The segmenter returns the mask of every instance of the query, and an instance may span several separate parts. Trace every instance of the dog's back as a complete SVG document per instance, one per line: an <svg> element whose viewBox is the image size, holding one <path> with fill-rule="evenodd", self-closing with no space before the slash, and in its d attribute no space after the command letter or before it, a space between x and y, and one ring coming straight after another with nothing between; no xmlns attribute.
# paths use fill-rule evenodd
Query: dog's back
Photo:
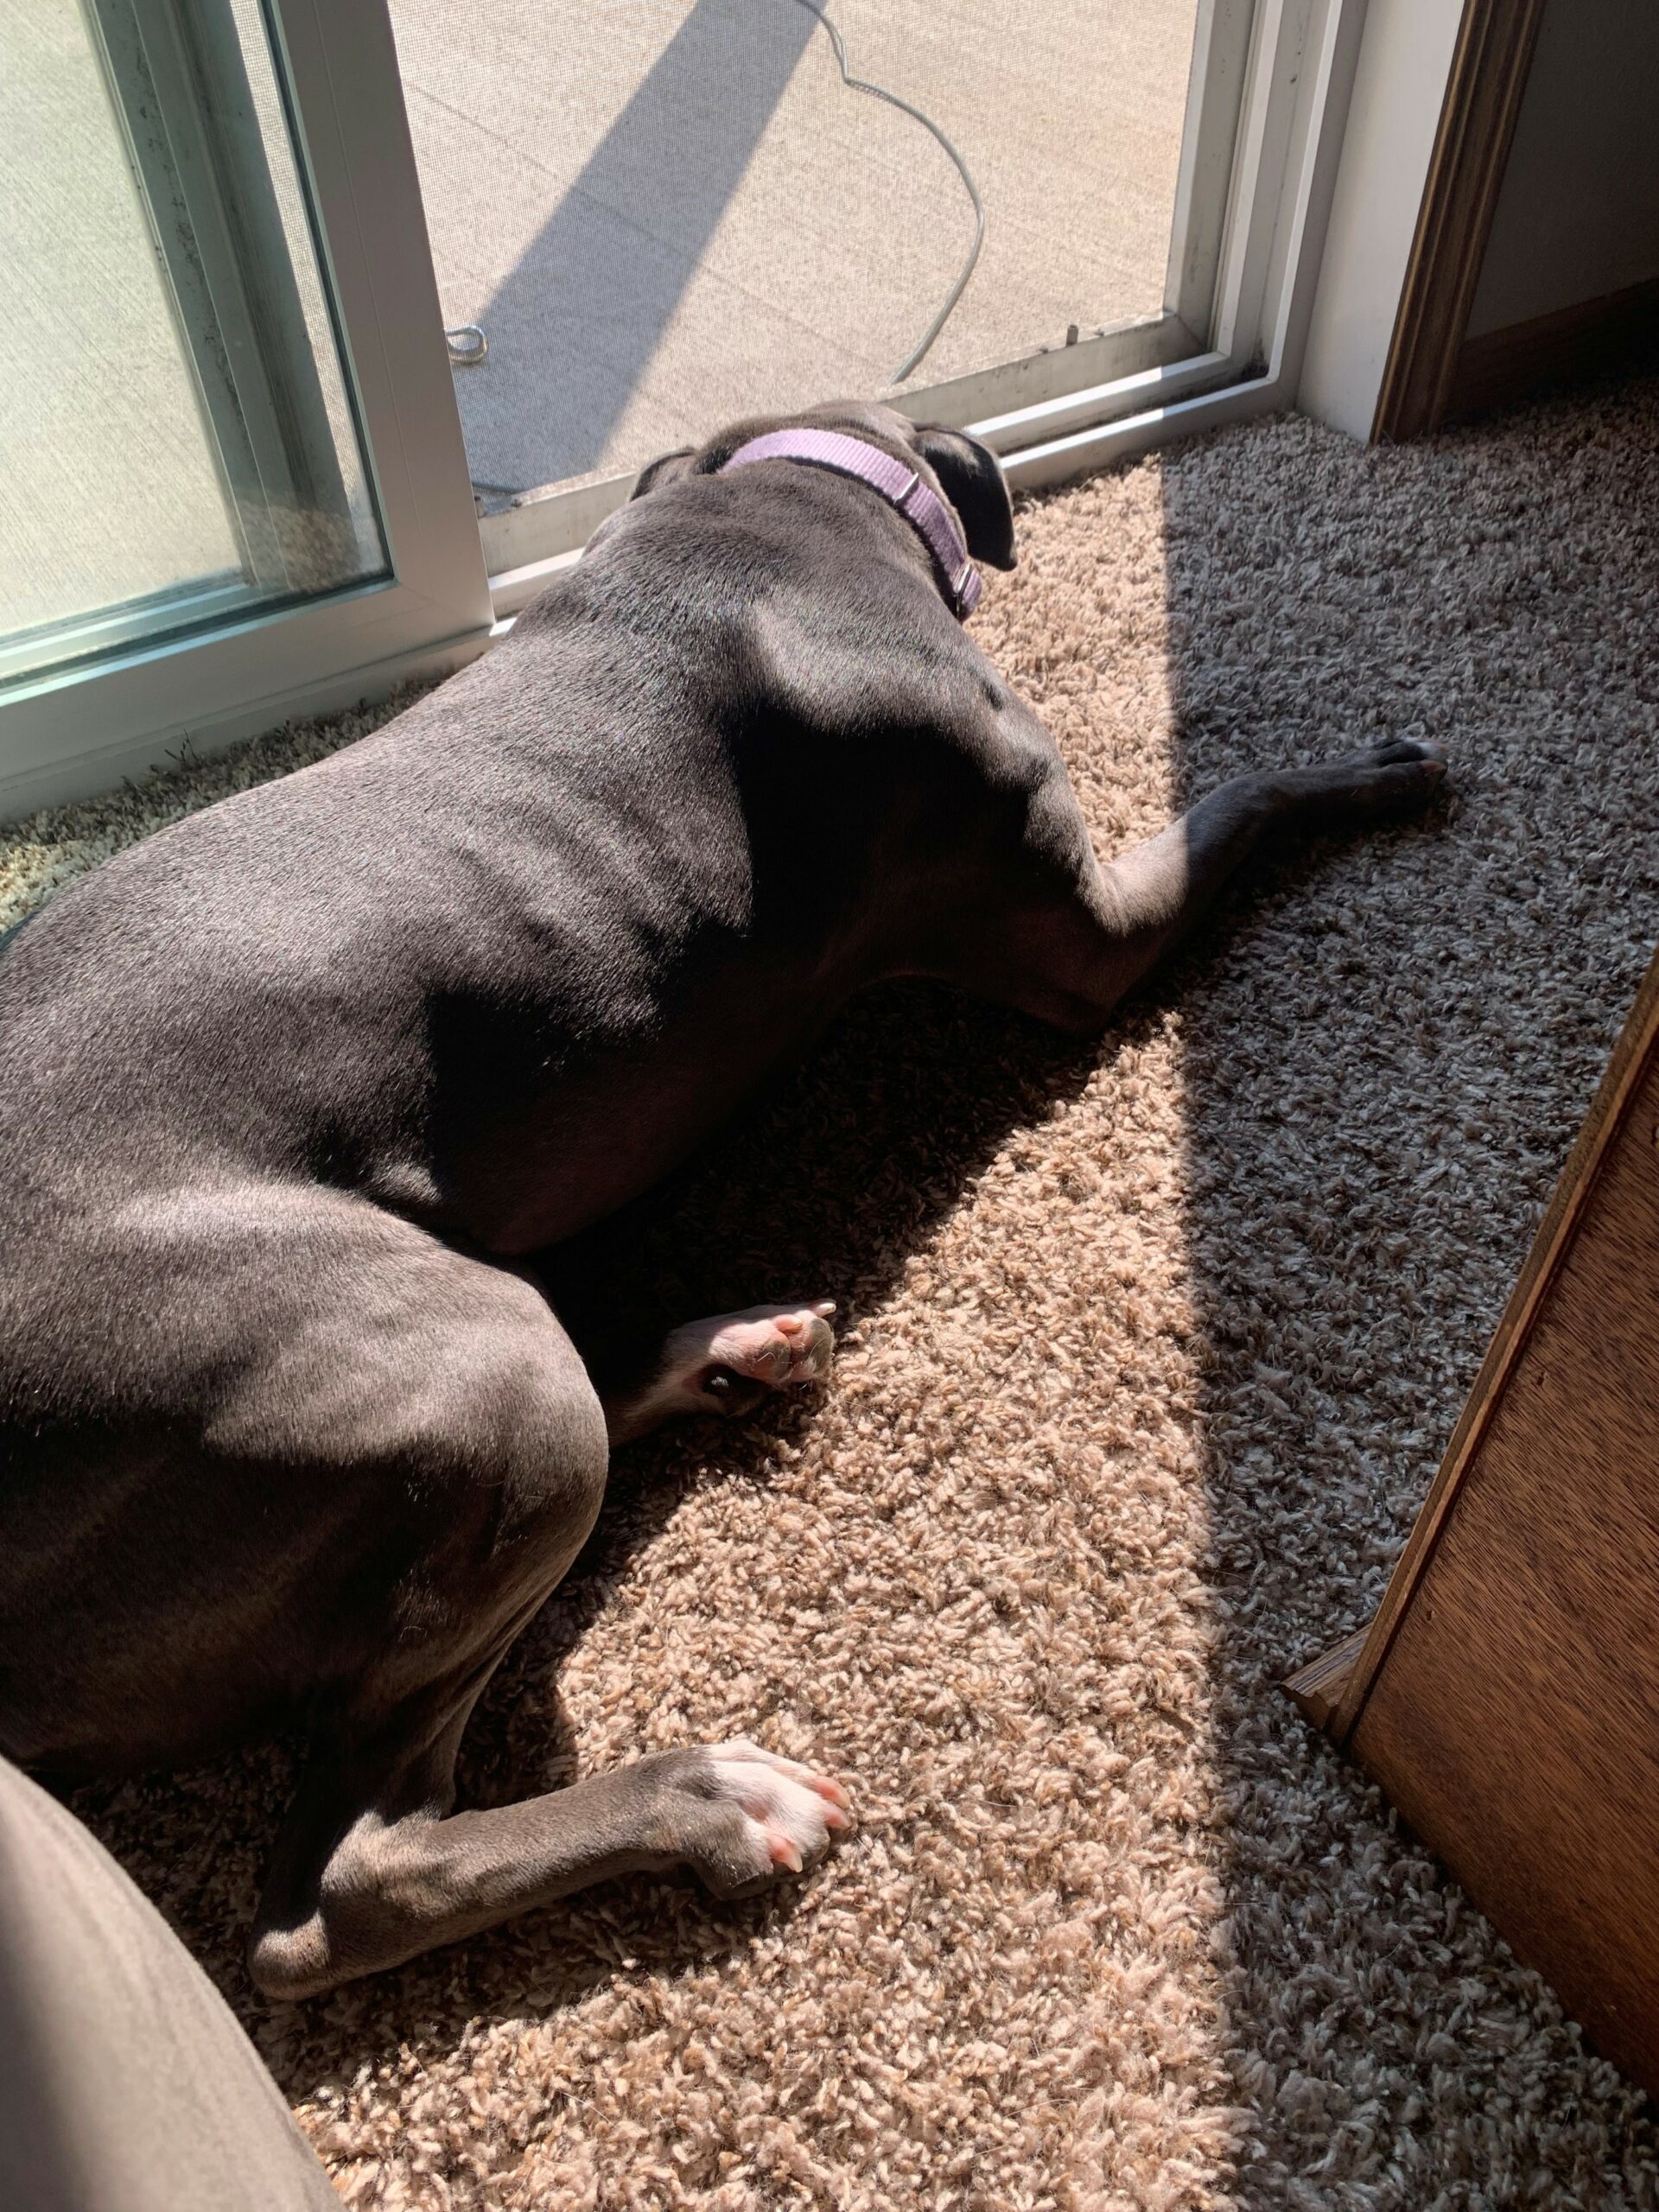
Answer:
<svg viewBox="0 0 1659 2212"><path fill-rule="evenodd" d="M0 1749L99 1766L172 1755L181 1715L194 1737L232 1733L342 1665L339 1624L353 1559L385 1533L310 1487L300 1439L358 1351L327 1330L374 1332L377 1280L398 1318L434 1255L456 1247L507 1257L551 1243L636 1194L727 1116L766 1065L811 1035L852 988L906 962L902 927L913 913L950 938L951 855L1022 805L1032 764L1002 791L976 748L988 679L928 583L857 563L837 581L788 480L771 502L709 480L631 511L505 645L373 735L289 778L235 796L119 855L28 924L0 966ZM717 512L700 532L676 514L687 498ZM286 1458L275 1411L302 1407ZM143 1645L147 1688L136 1699L130 1653Z"/></svg>

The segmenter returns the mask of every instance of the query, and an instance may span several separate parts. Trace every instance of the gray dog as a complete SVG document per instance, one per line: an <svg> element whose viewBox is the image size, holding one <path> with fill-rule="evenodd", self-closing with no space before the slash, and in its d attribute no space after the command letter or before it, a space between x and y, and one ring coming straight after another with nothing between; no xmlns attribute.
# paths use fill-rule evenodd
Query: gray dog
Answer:
<svg viewBox="0 0 1659 2212"><path fill-rule="evenodd" d="M600 1510L611 1446L673 1414L721 1409L825 1374L832 1349L825 1303L693 1320L636 1359L634 1384L603 1395L524 1262L652 1185L854 993L887 976L929 976L1088 1033L1191 925L1266 831L1364 820L1423 804L1444 776L1437 749L1408 742L1230 782L1146 846L1100 866L1055 746L961 628L983 563L1014 564L1011 504L987 448L877 407L842 406L779 425L753 422L654 465L572 572L522 615L506 642L366 741L190 817L109 862L15 934L0 963L0 1751L60 1777L177 1764L258 1732L303 1728L310 1759L271 1864L250 1952L259 1986L290 1999L323 1991L623 1871L687 1866L726 1896L810 1862L848 1818L838 1784L746 1742L664 1752L502 1809L452 1811L456 1748L484 1683L576 1556Z"/></svg>

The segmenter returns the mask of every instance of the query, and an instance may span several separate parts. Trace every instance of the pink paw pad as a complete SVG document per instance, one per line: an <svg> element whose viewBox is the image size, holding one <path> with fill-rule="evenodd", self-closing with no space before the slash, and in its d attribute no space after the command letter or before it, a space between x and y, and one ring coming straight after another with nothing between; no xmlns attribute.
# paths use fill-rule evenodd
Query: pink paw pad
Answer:
<svg viewBox="0 0 1659 2212"><path fill-rule="evenodd" d="M699 1410L732 1412L753 1404L762 1391L795 1389L822 1382L829 1375L834 1358L834 1336L829 1322L835 1302L825 1300L796 1306L763 1306L686 1325L670 1339L668 1384L684 1406Z"/></svg>
<svg viewBox="0 0 1659 2212"><path fill-rule="evenodd" d="M766 1750L741 1738L711 1749L718 1793L739 1803L752 1832L758 1874L777 1866L798 1873L827 1848L831 1835L849 1827L851 1819L847 1792L837 1780Z"/></svg>
<svg viewBox="0 0 1659 2212"><path fill-rule="evenodd" d="M823 1378L833 1359L833 1338L827 1319L835 1311L832 1300L791 1309L765 1309L754 1318L731 1316L709 1341L708 1358L749 1378L779 1389Z"/></svg>

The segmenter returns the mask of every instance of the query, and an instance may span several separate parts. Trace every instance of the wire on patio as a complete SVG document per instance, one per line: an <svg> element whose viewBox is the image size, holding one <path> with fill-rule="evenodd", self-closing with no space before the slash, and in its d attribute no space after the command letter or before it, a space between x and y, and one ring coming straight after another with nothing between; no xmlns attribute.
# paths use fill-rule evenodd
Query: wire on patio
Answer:
<svg viewBox="0 0 1659 2212"><path fill-rule="evenodd" d="M840 30L815 0L795 0L822 23L832 44L843 84L892 105L923 125L942 147L959 173L975 210L976 235L961 271L924 336L890 379L894 385L901 383L915 371L936 341L963 294L972 274L981 250L985 227L984 210L979 192L963 158L943 130L925 112L890 90L851 75L845 47Z"/></svg>

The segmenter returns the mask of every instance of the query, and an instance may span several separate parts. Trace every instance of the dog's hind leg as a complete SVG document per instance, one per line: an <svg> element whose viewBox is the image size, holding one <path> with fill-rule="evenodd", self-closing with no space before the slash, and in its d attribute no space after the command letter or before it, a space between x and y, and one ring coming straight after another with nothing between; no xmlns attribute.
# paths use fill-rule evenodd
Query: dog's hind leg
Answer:
<svg viewBox="0 0 1659 2212"><path fill-rule="evenodd" d="M275 1851L249 1953L253 1978L270 1994L299 1998L380 1969L612 1875L687 1865L721 1895L748 1890L817 1856L847 1816L840 1785L743 1741L663 1752L502 1809L452 1811L454 1760L472 1707L500 1658L561 1579L591 1529L605 1487L609 1448L603 1409L576 1351L537 1291L517 1274L430 1245L399 1274L381 1265L373 1283L340 1280L333 1316L311 1315L314 1336L352 1348L348 1369L328 1361L327 1405L344 1432L316 1433L309 1446L348 1497L344 1529L326 1565L337 1673L315 1697L309 1766ZM290 1427L313 1401L302 1362L287 1363L282 1409Z"/></svg>
<svg viewBox="0 0 1659 2212"><path fill-rule="evenodd" d="M304 1999L484 1929L611 1876L689 1866L719 1896L741 1896L816 1859L848 1819L845 1794L836 1782L744 1740L660 1752L505 1808L452 1812L454 1758L470 1710L495 1661L487 1656L473 1675L435 1686L371 1729L348 1720L320 1745L276 1849L250 1947L251 1973L269 1995Z"/></svg>

